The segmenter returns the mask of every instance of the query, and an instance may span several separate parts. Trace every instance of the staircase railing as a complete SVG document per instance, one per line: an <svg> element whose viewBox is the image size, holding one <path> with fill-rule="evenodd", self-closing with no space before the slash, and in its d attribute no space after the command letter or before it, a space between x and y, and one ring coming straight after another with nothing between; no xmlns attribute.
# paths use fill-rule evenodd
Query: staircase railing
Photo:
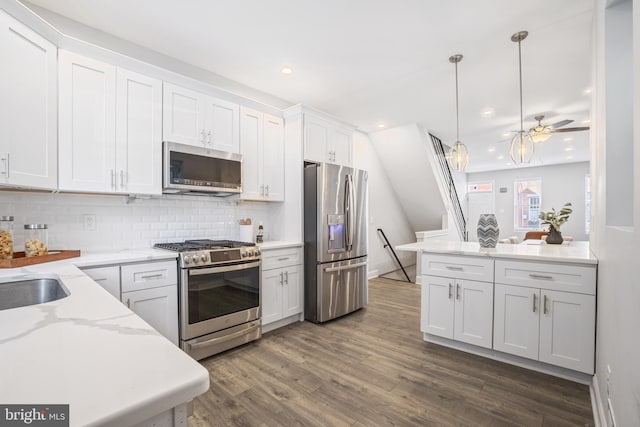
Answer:
<svg viewBox="0 0 640 427"><path fill-rule="evenodd" d="M384 232L381 228L378 228L377 231L379 235L381 235L385 242L384 247L385 248L389 248L398 265L399 265L403 273L406 278L407 282L411 282L411 280L405 269L394 250Z"/></svg>
<svg viewBox="0 0 640 427"><path fill-rule="evenodd" d="M444 179L444 184L448 193L452 208L452 215L460 232L463 241L468 241L468 234L466 221L460 201L455 186L452 174L447 161L444 146L441 140L429 132L429 135L432 141L434 150L436 154L437 163L438 163Z"/></svg>

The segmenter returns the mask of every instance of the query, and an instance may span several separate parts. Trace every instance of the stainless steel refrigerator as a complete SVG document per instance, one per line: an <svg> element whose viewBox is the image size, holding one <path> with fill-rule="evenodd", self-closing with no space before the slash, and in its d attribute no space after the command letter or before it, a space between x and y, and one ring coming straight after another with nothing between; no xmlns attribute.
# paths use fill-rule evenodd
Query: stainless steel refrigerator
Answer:
<svg viewBox="0 0 640 427"><path fill-rule="evenodd" d="M366 305L368 297L367 280L367 172L343 166L323 163L324 164L306 164L304 172L305 298L305 319L317 323L324 322L345 315Z"/></svg>

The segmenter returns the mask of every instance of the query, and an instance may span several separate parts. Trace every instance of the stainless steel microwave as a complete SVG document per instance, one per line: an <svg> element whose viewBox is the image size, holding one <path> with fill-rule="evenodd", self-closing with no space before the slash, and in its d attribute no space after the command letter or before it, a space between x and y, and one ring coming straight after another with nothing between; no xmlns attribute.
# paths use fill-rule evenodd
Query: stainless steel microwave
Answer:
<svg viewBox="0 0 640 427"><path fill-rule="evenodd" d="M240 154L226 152L207 148L169 142L163 142L163 194L183 194L187 193L200 194L207 194L215 196L226 196L241 193L242 189L242 158Z"/></svg>

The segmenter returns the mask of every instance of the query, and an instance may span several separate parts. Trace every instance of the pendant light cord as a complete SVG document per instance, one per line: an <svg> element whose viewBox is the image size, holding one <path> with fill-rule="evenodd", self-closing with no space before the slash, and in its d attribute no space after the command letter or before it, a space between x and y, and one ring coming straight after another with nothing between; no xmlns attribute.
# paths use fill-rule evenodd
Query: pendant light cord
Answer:
<svg viewBox="0 0 640 427"><path fill-rule="evenodd" d="M521 132L524 132L523 127L523 100L522 79L522 71L521 50L521 42L519 39L518 43L519 63L519 70L520 104L520 116L521 128Z"/></svg>
<svg viewBox="0 0 640 427"><path fill-rule="evenodd" d="M455 62L455 69L456 91L456 142L460 140L459 135L459 105L458 84L458 62Z"/></svg>

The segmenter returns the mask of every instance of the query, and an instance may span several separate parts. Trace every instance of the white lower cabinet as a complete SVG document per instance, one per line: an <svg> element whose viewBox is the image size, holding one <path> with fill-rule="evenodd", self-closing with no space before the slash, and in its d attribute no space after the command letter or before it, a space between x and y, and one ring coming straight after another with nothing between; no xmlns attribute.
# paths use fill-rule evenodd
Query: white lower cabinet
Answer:
<svg viewBox="0 0 640 427"><path fill-rule="evenodd" d="M586 373L593 373L594 361L595 296L575 293L509 285L495 284L495 316L494 349L519 356Z"/></svg>
<svg viewBox="0 0 640 427"><path fill-rule="evenodd" d="M487 348L492 348L492 323L493 287L492 283L424 275L422 286L422 305L421 328L422 332Z"/></svg>
<svg viewBox="0 0 640 427"><path fill-rule="evenodd" d="M83 272L103 287L164 336L178 346L178 307L177 266L175 260L143 263L136 263L102 267L95 267L83 268Z"/></svg>
<svg viewBox="0 0 640 427"><path fill-rule="evenodd" d="M300 315L303 311L303 290L301 257L301 248L287 248L289 249L263 250L262 293L262 326L273 325L270 329L300 320Z"/></svg>

